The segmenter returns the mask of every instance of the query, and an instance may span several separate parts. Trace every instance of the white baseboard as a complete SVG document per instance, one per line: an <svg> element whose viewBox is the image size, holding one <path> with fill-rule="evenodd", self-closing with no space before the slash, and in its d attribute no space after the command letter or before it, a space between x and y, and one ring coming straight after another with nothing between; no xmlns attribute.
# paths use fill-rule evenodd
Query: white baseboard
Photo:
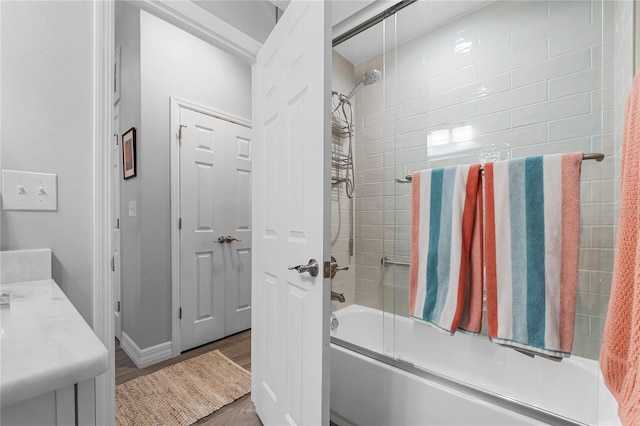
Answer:
<svg viewBox="0 0 640 426"><path fill-rule="evenodd" d="M124 351L140 370L141 369L163 361L173 357L171 340L145 349L140 349L132 339L124 332L122 332L121 346Z"/></svg>

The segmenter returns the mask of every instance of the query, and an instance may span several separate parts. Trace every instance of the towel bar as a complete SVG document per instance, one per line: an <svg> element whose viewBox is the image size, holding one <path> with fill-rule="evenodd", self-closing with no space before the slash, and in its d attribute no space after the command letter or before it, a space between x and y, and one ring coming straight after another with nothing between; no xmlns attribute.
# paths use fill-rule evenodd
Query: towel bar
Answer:
<svg viewBox="0 0 640 426"><path fill-rule="evenodd" d="M583 154L582 158L583 162L585 160L595 160L599 162L603 160L606 156L602 153L586 153L588 154ZM411 183L412 179L412 175L408 175L403 178L396 178L395 181L397 183ZM482 172L483 168L481 165L480 169Z"/></svg>
<svg viewBox="0 0 640 426"><path fill-rule="evenodd" d="M381 266L385 267L389 265L393 265L410 266L410 263L402 262L397 262L392 260L388 257L386 256L382 256L381 259L380 264L381 262Z"/></svg>

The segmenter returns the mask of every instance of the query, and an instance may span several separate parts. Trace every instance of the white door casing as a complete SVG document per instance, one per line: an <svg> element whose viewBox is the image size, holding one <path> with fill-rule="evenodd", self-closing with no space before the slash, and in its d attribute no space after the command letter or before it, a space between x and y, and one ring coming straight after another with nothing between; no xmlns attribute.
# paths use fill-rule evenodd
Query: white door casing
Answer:
<svg viewBox="0 0 640 426"><path fill-rule="evenodd" d="M265 425L282 424L312 425L329 423L329 338L330 280L323 277L323 264L330 256L329 150L330 144L330 80L331 58L328 2L302 1L293 0L264 44L253 67L254 182L252 187L253 243L252 295L253 299L252 332L252 397L257 413ZM321 267L317 277L287 269L289 265L305 264L313 257Z"/></svg>
<svg viewBox="0 0 640 426"><path fill-rule="evenodd" d="M179 157L179 166L172 170L174 190L171 210L176 212L181 229L172 236L179 242L172 246L174 266L180 273L174 276L174 303L182 313L178 328L174 328L174 354L249 328L251 316L251 131L248 121L172 97L172 125L178 129L175 142L178 146L171 156Z"/></svg>
<svg viewBox="0 0 640 426"><path fill-rule="evenodd" d="M120 135L119 121L120 117L120 106L115 106L113 113L113 140L111 148L111 191L113 198L111 205L112 211L111 217L113 222L111 225L112 251L111 270L111 281L113 289L113 303L114 331L116 339L121 340L122 325L121 310L121 284L120 229L120 184L122 177L120 163L121 165Z"/></svg>
<svg viewBox="0 0 640 426"><path fill-rule="evenodd" d="M114 60L114 37L115 25L114 2L94 2L95 21L93 29L94 63L93 70L94 80L93 115L95 124L92 145L94 151L93 164L94 181L93 186L94 213L93 232L93 277L92 281L93 301L93 330L109 350L109 365L107 371L96 378L96 424L112 424L115 417L115 355L114 341L113 288L108 284L111 278L110 265L112 239L111 209L114 199L110 190L111 182L111 149L113 102ZM175 6L176 2L160 1L145 3L146 9L155 15L176 23L182 23L181 28L193 34L205 33L212 44L252 63L259 45L236 28L220 20L213 22L204 15L201 8L195 7L189 11L172 9L168 10L166 6ZM172 315L173 354L179 354L179 322L176 315ZM174 234L177 230L177 213L172 209L172 249L175 245ZM177 313L177 288L172 284L173 305L172 312ZM175 265L177 260L172 257L172 283L177 282ZM177 191L172 182L172 197ZM172 172L175 168L174 159L172 154ZM172 142L171 151L175 149Z"/></svg>

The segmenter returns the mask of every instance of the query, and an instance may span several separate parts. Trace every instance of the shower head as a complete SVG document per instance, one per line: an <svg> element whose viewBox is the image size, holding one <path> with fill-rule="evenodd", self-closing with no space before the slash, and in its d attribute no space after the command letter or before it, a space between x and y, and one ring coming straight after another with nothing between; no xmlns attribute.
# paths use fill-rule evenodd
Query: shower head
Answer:
<svg viewBox="0 0 640 426"><path fill-rule="evenodd" d="M370 85L374 83L381 78L382 74L380 70L373 68L367 71L364 75L362 79L363 84L366 85Z"/></svg>
<svg viewBox="0 0 640 426"><path fill-rule="evenodd" d="M375 68L370 68L372 69L367 70L360 81L346 97L346 101L350 100L362 86L365 86L373 84L380 79L382 75L381 71Z"/></svg>

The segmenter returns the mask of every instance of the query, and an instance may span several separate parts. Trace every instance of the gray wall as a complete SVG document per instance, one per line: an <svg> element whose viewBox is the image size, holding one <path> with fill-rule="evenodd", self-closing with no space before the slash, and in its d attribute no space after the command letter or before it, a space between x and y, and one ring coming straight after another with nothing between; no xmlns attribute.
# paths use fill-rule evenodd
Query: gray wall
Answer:
<svg viewBox="0 0 640 426"><path fill-rule="evenodd" d="M274 27L276 23L276 6L267 1L243 0L244 1L230 0L218 0L214 1L206 0L194 0L194 2L204 9L222 19L242 31L246 34L259 42L263 43ZM283 11L279 11L279 16L282 16Z"/></svg>
<svg viewBox="0 0 640 426"><path fill-rule="evenodd" d="M251 69L249 65L185 32L145 12L140 12L139 29L140 38L138 63L134 58L125 60L123 48L122 71L131 66L140 66L140 123L137 127L137 177L126 182L126 185L138 185L139 190L123 190L121 210L123 221L123 331L142 349L166 342L171 340L170 166L170 97L174 96L224 112L249 119L251 115ZM122 110L121 129L126 130L137 121ZM128 203L132 200L137 200L137 218L127 218ZM127 96L123 85L123 102ZM129 42L121 41L120 45L125 46ZM132 254L130 261L127 252Z"/></svg>
<svg viewBox="0 0 640 426"><path fill-rule="evenodd" d="M134 201L139 207L141 196L141 179L135 178L126 180L120 180L121 230L121 276L122 328L130 338L136 342L140 342L141 332L140 288L141 278L141 241L139 217L128 217L128 201ZM121 48L121 97L117 105L120 109L120 134L135 126L138 140L142 139L141 118L141 102L140 87L141 83L140 66L140 10L124 2L115 2L115 46Z"/></svg>
<svg viewBox="0 0 640 426"><path fill-rule="evenodd" d="M93 190L92 186L93 90L93 4L89 2L1 2L1 112L1 168L58 174L58 210L54 212L1 211L1 236L0 249L7 250L48 247L53 250L53 277L88 323L92 323L92 226Z"/></svg>

